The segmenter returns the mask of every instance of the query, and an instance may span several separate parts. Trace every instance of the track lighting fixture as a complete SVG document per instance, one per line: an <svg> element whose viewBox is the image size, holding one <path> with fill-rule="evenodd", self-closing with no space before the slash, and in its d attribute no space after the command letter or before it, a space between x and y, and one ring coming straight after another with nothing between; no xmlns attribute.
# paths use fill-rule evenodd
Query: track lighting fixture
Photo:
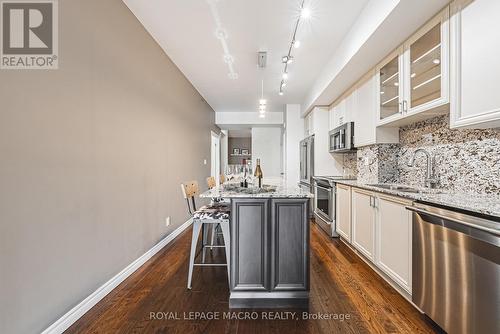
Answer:
<svg viewBox="0 0 500 334"><path fill-rule="evenodd" d="M290 45L288 49L288 54L282 57L282 63L284 64L284 68L280 85L279 94L280 96L283 95L283 89L286 85L286 81L288 78L288 65L294 61L294 57L292 55L292 49L296 49L300 47L301 43L300 41L296 39L297 32L301 19L306 19L311 16L311 12L309 8L305 6L305 0L302 0L300 7L300 14L297 19L295 25L292 36L292 41L291 39Z"/></svg>

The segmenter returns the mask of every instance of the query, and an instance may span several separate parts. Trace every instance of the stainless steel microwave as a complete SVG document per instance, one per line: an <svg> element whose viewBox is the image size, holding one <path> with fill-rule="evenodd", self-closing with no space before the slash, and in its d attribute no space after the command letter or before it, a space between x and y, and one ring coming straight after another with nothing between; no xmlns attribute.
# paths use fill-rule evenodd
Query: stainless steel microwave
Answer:
<svg viewBox="0 0 500 334"><path fill-rule="evenodd" d="M329 152L334 153L339 153L350 152L355 150L354 143L354 122L348 122L334 129L329 132Z"/></svg>

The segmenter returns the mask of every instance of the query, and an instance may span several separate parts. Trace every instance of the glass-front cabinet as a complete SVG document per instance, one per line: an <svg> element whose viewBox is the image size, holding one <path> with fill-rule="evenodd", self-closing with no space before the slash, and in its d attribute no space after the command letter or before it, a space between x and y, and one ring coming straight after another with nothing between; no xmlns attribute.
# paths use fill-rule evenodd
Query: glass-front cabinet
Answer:
<svg viewBox="0 0 500 334"><path fill-rule="evenodd" d="M449 104L449 76L448 72L449 60L449 11L447 8L423 27L399 49L378 66L379 109L378 125L386 125L394 122L397 126L405 123L404 119L423 112L440 110L443 105Z"/></svg>
<svg viewBox="0 0 500 334"><path fill-rule="evenodd" d="M438 99L442 96L441 83L442 70L441 43L441 33L440 24L438 24L409 46L410 82L409 101L408 101L410 109Z"/></svg>
<svg viewBox="0 0 500 334"><path fill-rule="evenodd" d="M378 69L379 102L379 117L381 121L394 118L394 116L400 114L402 110L401 106L402 100L402 75L401 77L402 69L401 50L397 50L399 51L387 58L387 62Z"/></svg>

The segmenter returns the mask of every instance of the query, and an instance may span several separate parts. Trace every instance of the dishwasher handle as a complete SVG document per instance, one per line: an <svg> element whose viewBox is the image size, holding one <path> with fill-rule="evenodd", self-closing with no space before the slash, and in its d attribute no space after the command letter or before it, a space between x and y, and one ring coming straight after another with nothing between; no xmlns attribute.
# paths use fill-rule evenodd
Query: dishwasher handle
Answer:
<svg viewBox="0 0 500 334"><path fill-rule="evenodd" d="M407 209L419 215L424 216L423 220L427 223L444 227L467 235L475 239L500 247L500 231L498 227L493 225L500 225L500 224L485 219L464 214L457 212L429 206L415 207L417 206L406 206Z"/></svg>

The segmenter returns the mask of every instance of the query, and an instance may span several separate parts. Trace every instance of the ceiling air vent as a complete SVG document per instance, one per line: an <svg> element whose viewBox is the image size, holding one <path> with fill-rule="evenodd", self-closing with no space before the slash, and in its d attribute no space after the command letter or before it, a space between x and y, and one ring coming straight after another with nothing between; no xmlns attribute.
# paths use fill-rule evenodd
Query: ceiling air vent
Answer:
<svg viewBox="0 0 500 334"><path fill-rule="evenodd" d="M259 51L261 52L258 52L258 64L259 68L265 68L267 63L267 52L263 51Z"/></svg>

